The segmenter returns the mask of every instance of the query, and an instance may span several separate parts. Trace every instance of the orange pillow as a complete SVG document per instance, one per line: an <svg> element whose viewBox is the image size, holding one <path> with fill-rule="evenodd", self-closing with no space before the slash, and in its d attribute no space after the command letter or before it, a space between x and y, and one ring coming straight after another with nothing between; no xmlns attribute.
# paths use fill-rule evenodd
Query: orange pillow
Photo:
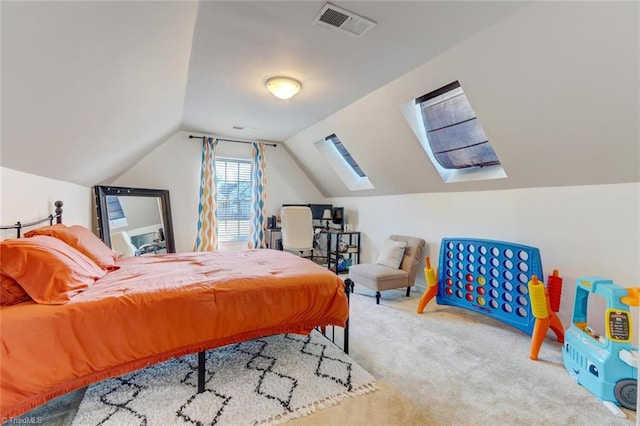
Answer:
<svg viewBox="0 0 640 426"><path fill-rule="evenodd" d="M8 306L24 302L32 299L29 296L19 284L12 278L3 274L0 274L0 306Z"/></svg>
<svg viewBox="0 0 640 426"><path fill-rule="evenodd" d="M121 268L114 263L118 255L99 239L95 234L85 227L79 225L75 225L68 227L62 224L55 224L57 225L48 226L32 230L26 233L24 237L32 237L38 235L45 235L57 238L79 251L92 260L101 268L107 270L115 270Z"/></svg>
<svg viewBox="0 0 640 426"><path fill-rule="evenodd" d="M90 259L77 250L58 239L47 236L37 236L30 238L13 239L0 242L0 272L16 280L19 284L34 301L41 304L62 304L67 302L69 298L85 289L97 279L105 275L106 271L102 270Z"/></svg>

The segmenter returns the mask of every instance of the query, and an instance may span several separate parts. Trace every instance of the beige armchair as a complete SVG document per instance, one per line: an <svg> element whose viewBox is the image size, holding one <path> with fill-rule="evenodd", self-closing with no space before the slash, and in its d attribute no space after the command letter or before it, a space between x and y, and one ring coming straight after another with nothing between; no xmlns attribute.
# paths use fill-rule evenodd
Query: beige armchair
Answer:
<svg viewBox="0 0 640 426"><path fill-rule="evenodd" d="M414 284L419 264L422 258L422 252L426 243L424 239L409 236L391 235L383 244L380 254L376 263L370 264L360 264L349 267L349 278L355 283L376 291L376 304L379 304L381 296L380 292L386 290L407 287L406 296L409 297L411 288Z"/></svg>

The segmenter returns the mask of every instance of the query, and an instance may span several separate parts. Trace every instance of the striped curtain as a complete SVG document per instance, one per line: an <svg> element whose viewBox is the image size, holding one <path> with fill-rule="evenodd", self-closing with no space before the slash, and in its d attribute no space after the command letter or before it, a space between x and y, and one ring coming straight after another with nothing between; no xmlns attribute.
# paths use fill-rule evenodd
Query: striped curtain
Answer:
<svg viewBox="0 0 640 426"><path fill-rule="evenodd" d="M266 230L266 174L265 147L263 143L252 142L252 181L251 204L250 229L250 238L248 244L248 248L266 248Z"/></svg>
<svg viewBox="0 0 640 426"><path fill-rule="evenodd" d="M216 192L217 186L215 164L215 151L218 143L218 139L206 138L203 143L201 167L200 197L198 211L197 235L193 251L213 251L217 250L217 242L218 238L216 216Z"/></svg>

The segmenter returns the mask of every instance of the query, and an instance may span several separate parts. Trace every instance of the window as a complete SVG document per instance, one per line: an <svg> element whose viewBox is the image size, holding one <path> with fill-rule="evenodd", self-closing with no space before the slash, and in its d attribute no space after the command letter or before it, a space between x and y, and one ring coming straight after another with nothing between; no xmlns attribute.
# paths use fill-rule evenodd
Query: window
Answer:
<svg viewBox="0 0 640 426"><path fill-rule="evenodd" d="M109 225L112 229L120 228L128 226L128 223L124 211L122 207L118 196L108 195L106 197L108 215Z"/></svg>
<svg viewBox="0 0 640 426"><path fill-rule="evenodd" d="M415 100L420 107L429 145L436 160L444 169L460 169L496 165L500 163L465 94L458 81L429 93Z"/></svg>
<svg viewBox="0 0 640 426"><path fill-rule="evenodd" d="M336 173L347 187L352 191L374 189L374 187L362 169L355 160L346 147L336 134L332 134L314 143L314 145L325 158Z"/></svg>
<svg viewBox="0 0 640 426"><path fill-rule="evenodd" d="M366 175L359 166L355 160L344 145L336 135L332 134L325 139L332 143L337 151L343 158L355 173L361 178L366 178Z"/></svg>
<svg viewBox="0 0 640 426"><path fill-rule="evenodd" d="M219 159L216 162L216 175L217 191L216 196L218 237L220 242L243 240L248 240L250 229L251 189L251 162L243 160Z"/></svg>
<svg viewBox="0 0 640 426"><path fill-rule="evenodd" d="M507 176L490 143L459 82L456 81L448 85L400 105L400 109L427 156L442 179L446 183L506 178Z"/></svg>

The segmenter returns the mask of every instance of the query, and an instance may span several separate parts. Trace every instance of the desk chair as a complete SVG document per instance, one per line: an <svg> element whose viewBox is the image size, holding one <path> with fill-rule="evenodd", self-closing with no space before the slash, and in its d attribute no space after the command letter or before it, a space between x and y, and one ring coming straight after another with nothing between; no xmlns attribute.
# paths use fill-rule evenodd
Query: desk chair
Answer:
<svg viewBox="0 0 640 426"><path fill-rule="evenodd" d="M311 259L313 259L314 237L314 231L312 221L312 215L310 207L294 206L287 206L281 208L281 221L282 243L283 249L289 251L297 251L301 257L306 250L311 252Z"/></svg>
<svg viewBox="0 0 640 426"><path fill-rule="evenodd" d="M138 250L136 246L132 243L130 235L126 231L116 233L111 236L111 242L113 250L119 255L123 255L125 257L132 257L138 255Z"/></svg>

